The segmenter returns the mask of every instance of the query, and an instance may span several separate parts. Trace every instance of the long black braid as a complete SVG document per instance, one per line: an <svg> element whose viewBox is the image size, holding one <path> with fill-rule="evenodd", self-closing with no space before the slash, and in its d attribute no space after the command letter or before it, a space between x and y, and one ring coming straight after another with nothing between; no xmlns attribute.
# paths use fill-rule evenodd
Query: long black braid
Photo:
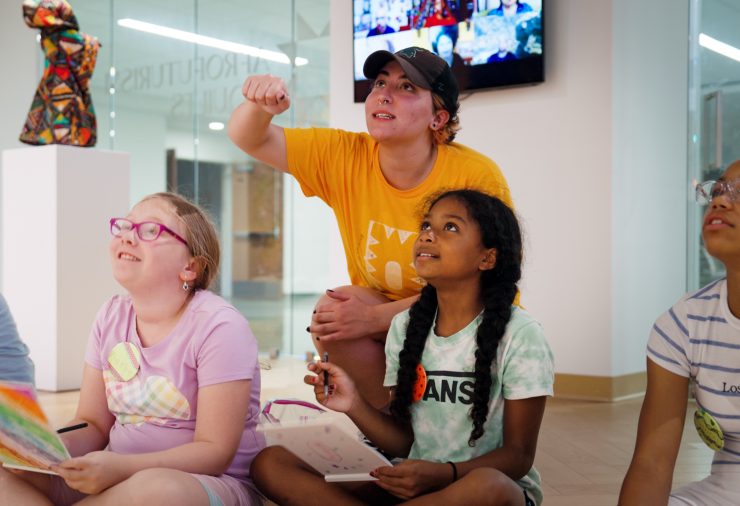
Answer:
<svg viewBox="0 0 740 506"><path fill-rule="evenodd" d="M490 392L492 383L492 366L499 344L511 315L511 308L517 292L517 284L521 276L522 244L520 228L514 212L499 199L474 190L453 190L432 198L428 210L444 198L454 198L466 206L469 214L479 226L483 247L496 249L496 261L493 269L481 272L481 298L484 307L482 321L478 328L476 338L477 345L474 376L473 404L470 411L473 427L468 442L471 447L484 433L483 426L488 416ZM403 348L400 353L395 395L390 407L391 413L400 421L409 423L413 386L416 380L416 367L420 363L426 340L433 325L437 307L436 289L428 284L422 290L419 300L410 308L409 317Z"/></svg>

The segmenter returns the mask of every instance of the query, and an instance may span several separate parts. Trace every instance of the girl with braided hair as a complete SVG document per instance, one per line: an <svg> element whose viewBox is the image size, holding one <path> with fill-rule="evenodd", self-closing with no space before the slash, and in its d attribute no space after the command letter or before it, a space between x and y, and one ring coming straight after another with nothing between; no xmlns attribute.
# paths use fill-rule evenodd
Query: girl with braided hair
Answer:
<svg viewBox="0 0 740 506"><path fill-rule="evenodd" d="M522 245L520 229L514 213L499 199L474 190L452 190L433 198L424 217L412 252L415 269L426 283L416 304L393 319L386 341L387 369L383 385L391 390L390 415L374 408L359 394L344 370L331 363L310 363L305 382L313 387L318 400L331 409L346 413L375 445L390 455L409 458L394 466L377 468L372 474L376 482L340 486L325 482L322 476L282 447L269 447L257 456L251 468L252 477L264 494L280 504L387 504L504 505L533 506L542 503L540 479L532 465L547 395L552 395L553 373L552 355L538 323L522 309L513 305L521 273ZM329 374L329 394L324 396L324 370Z"/></svg>

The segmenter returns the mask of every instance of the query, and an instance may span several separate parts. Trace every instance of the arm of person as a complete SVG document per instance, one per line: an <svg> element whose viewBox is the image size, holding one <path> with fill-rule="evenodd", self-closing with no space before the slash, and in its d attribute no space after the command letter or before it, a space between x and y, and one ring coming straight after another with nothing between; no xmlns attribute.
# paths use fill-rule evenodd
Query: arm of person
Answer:
<svg viewBox="0 0 740 506"><path fill-rule="evenodd" d="M688 378L670 372L648 358L647 363L647 373L648 377L647 390L639 418L636 444L632 460L622 486L619 501L620 505L663 505L667 504L672 484L672 477L683 430L688 400Z"/></svg>
<svg viewBox="0 0 740 506"><path fill-rule="evenodd" d="M323 341L352 339L370 336L380 342L385 342L386 335L394 316L409 307L418 300L418 296L409 297L395 301L388 301L383 297L386 302L380 302L381 298L373 299L338 289L327 293L330 300L325 303L318 303L309 330L312 334L320 336Z"/></svg>
<svg viewBox="0 0 740 506"><path fill-rule="evenodd" d="M502 472L515 481L526 475L533 466L540 427L546 403L546 396L539 396L530 398L514 400L506 399L504 405L503 442L502 446L485 454L470 460L456 463L458 477L464 476L473 469L481 467L492 467Z"/></svg>
<svg viewBox="0 0 740 506"><path fill-rule="evenodd" d="M357 396L357 400L346 413L358 427L363 434L379 448L388 454L399 457L406 457L409 453L414 440L413 431L410 424L401 424L390 415L375 408L366 401L361 396ZM389 396L392 400L394 390L390 388Z"/></svg>
<svg viewBox="0 0 740 506"><path fill-rule="evenodd" d="M316 374L305 376L304 383L314 387L314 392L318 401L332 410L345 413L355 424L362 433L379 448L385 452L395 456L407 456L413 442L413 432L410 425L402 425L395 421L389 414L381 412L368 403L357 391L353 382L343 369L329 362L317 362L309 364L308 369ZM329 396L324 396L324 376L323 371L327 371L329 375Z"/></svg>
<svg viewBox="0 0 740 506"><path fill-rule="evenodd" d="M71 459L60 464L58 471L71 487L86 493L97 493L128 478L140 470L152 468L168 468L196 474L219 475L226 471L234 458L241 439L247 414L251 380L237 380L201 387L198 392L198 410L193 442L162 451L136 454L117 454L109 451L95 452L85 456Z"/></svg>
<svg viewBox="0 0 740 506"><path fill-rule="evenodd" d="M380 480L376 483L391 494L404 499L410 499L419 495L443 488L455 481L455 471L458 479L464 476L475 468L485 467L497 469L515 481L523 477L533 466L539 430L545 407L546 396L516 400L505 400L504 415L504 437L502 446L485 454L468 461L454 463L456 472L449 463L420 460L406 460L395 466L378 468L372 474Z"/></svg>
<svg viewBox="0 0 740 506"><path fill-rule="evenodd" d="M288 172L288 166L286 142L283 128L272 124L273 117L287 110L290 105L290 98L284 81L280 78L268 74L264 75L249 76L241 89L246 100L234 110L229 121L227 131L230 138L235 145L251 156L283 172Z"/></svg>
<svg viewBox="0 0 740 506"><path fill-rule="evenodd" d="M109 440L109 434L114 421L114 417L108 408L102 371L85 364L77 410L74 418L66 425L69 426L84 422L89 425L84 428L64 433L59 436L73 457L87 454L87 453L105 448Z"/></svg>

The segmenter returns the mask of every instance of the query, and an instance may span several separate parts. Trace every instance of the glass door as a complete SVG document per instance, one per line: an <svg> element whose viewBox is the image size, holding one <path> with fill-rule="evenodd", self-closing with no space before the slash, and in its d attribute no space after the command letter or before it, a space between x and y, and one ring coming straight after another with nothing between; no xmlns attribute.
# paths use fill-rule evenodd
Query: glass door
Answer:
<svg viewBox="0 0 740 506"><path fill-rule="evenodd" d="M693 197L693 185L698 182L717 178L729 163L740 158L740 32L736 29L740 22L740 2L732 2L725 0L691 0L691 58L689 91L690 95L689 112L690 137L689 141L690 185ZM698 205L689 206L689 266L688 279L689 289L696 289L725 275L723 265L707 253L701 241L701 224L705 208Z"/></svg>
<svg viewBox="0 0 740 506"><path fill-rule="evenodd" d="M301 194L294 180L247 156L228 139L225 126L233 109L242 101L241 86L247 75L268 73L282 77L291 89L292 108L274 120L280 126L328 126L329 96L329 0L273 0L269 2L230 0L74 0L74 9L83 32L99 37L102 45L91 86L98 122L98 148L129 152L131 163L131 205L149 193L171 190L187 196L209 211L219 233L222 251L220 273L212 289L228 300L248 318L262 352L300 354L314 349L309 334L303 330L310 322L313 306L324 289L337 285L326 276L333 264L325 231L336 228L332 214L324 207L315 211Z"/></svg>

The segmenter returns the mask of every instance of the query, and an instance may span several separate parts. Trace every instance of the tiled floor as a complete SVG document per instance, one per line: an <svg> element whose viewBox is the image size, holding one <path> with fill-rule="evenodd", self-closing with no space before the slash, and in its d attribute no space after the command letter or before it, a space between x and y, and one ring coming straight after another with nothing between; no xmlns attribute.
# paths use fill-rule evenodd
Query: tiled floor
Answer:
<svg viewBox="0 0 740 506"><path fill-rule="evenodd" d="M642 398L615 403L599 403L553 399L549 400L541 430L535 464L542 475L546 506L612 506L616 504L620 485L630 460L634 444L637 422ZM285 397L313 400L311 389L301 382L306 373L305 362L300 358L284 357L275 362L263 357L262 364L263 400ZM689 418L686 425L674 476L674 486L701 478L708 473L712 453L699 439ZM78 392L40 393L42 404L55 427L64 424L74 414ZM691 406L688 413L694 412Z"/></svg>
<svg viewBox="0 0 740 506"><path fill-rule="evenodd" d="M547 506L603 506L616 504L620 486L631 459L642 398L615 403L597 403L554 399L548 402L540 436L535 464L542 475ZM674 486L699 479L708 473L713 452L702 443L695 432L692 420L687 421L674 475Z"/></svg>

